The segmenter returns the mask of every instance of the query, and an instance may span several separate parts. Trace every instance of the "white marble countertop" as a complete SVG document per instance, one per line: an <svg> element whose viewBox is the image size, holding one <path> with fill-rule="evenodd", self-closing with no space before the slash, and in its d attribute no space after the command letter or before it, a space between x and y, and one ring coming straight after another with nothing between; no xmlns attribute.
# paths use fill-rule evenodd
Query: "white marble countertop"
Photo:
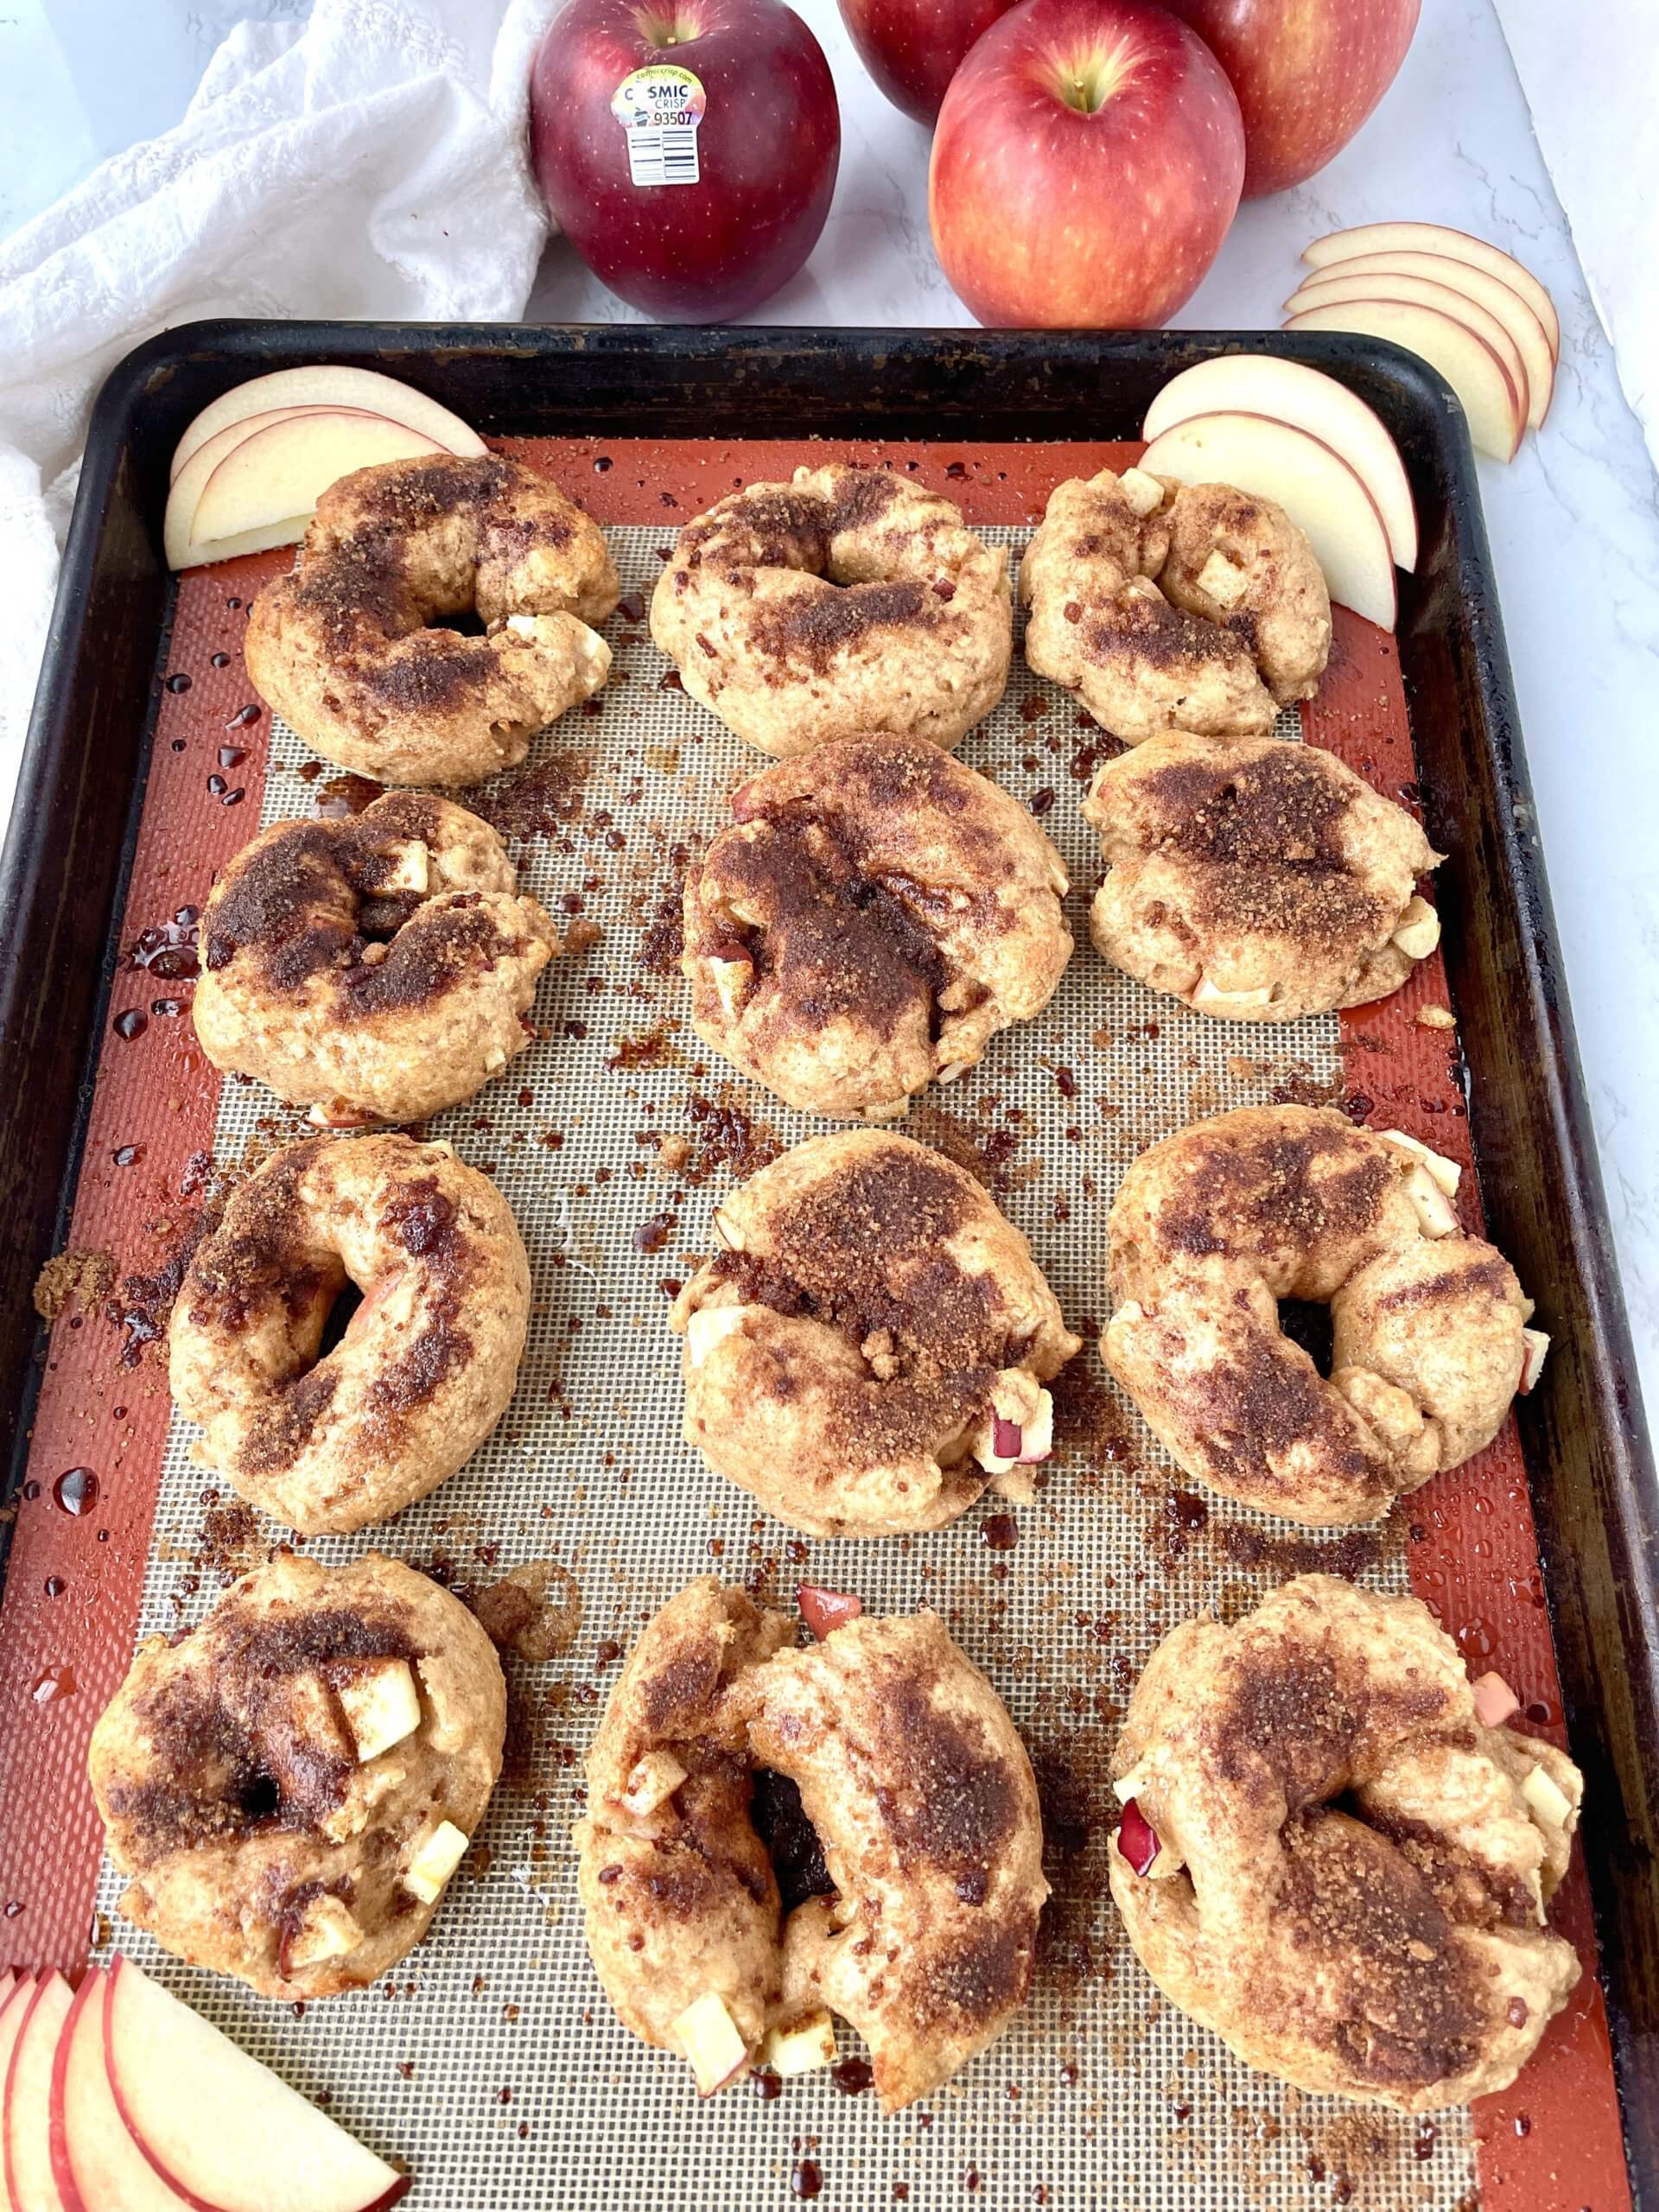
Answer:
<svg viewBox="0 0 1659 2212"><path fill-rule="evenodd" d="M1491 0L1425 0L1422 24L1399 80L1358 138L1309 186L1243 208L1215 267L1179 321L1188 327L1274 327L1303 244L1322 231L1376 219L1418 217L1468 228L1516 252L1552 290L1564 328L1560 379L1550 422L1510 467L1478 464L1542 836L1618 1255L1648 1404L1659 1409L1659 883L1652 699L1659 684L1659 488L1637 423L1625 404ZM29 69L0 68L10 171L0 195L0 227L20 221L101 156L176 118L219 34L237 14L302 14L297 0L219 0L187 9L180 0L23 0L0 38ZM840 180L827 230L806 270L752 320L800 325L949 326L969 321L947 288L931 252L925 218L926 137L876 93L842 34L832 0L794 0L826 46L842 99L844 140ZM529 312L531 320L608 321L629 315L557 242L549 250Z"/></svg>

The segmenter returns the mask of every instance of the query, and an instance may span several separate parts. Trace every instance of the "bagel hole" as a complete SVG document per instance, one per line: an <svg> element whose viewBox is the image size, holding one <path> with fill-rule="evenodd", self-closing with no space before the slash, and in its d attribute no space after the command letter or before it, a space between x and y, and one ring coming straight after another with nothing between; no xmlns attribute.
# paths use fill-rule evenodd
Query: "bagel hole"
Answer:
<svg viewBox="0 0 1659 2212"><path fill-rule="evenodd" d="M795 1782L771 1769L754 1771L750 1818L772 1864L785 1916L810 1897L834 1894L836 1885L829 1872L821 1838L804 1811Z"/></svg>
<svg viewBox="0 0 1659 2212"><path fill-rule="evenodd" d="M334 1301L325 1319L316 1357L316 1364L327 1358L341 1343L353 1319L363 1300L363 1291L349 1279Z"/></svg>
<svg viewBox="0 0 1659 2212"><path fill-rule="evenodd" d="M426 626L430 629L446 630L465 637L482 637L487 634L487 626L472 607L452 613L431 617Z"/></svg>
<svg viewBox="0 0 1659 2212"><path fill-rule="evenodd" d="M272 1818L280 1809L282 1795L280 1785L275 1777L260 1770L241 1779L238 1791L238 1807L245 1818L252 1822Z"/></svg>
<svg viewBox="0 0 1659 2212"><path fill-rule="evenodd" d="M1333 1325L1327 1304L1300 1300L1281 1300L1278 1304L1278 1320L1282 1334L1309 1355L1320 1376L1329 1380L1333 1363Z"/></svg>

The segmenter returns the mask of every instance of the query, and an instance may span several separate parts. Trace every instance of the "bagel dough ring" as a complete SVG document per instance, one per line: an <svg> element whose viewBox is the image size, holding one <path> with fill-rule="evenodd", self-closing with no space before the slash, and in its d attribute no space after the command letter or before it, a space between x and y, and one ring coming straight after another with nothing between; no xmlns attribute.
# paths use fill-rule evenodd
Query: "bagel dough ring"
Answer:
<svg viewBox="0 0 1659 2212"><path fill-rule="evenodd" d="M340 1567L283 1554L230 1586L196 1630L146 1639L91 1737L88 1770L112 1860L130 1879L119 1910L179 1958L238 1978L267 1998L303 2001L367 1986L423 1939L449 1876L483 1816L501 1766L507 1700L501 1667L485 1632L457 1599L410 1567L373 1553Z"/></svg>
<svg viewBox="0 0 1659 2212"><path fill-rule="evenodd" d="M454 1473L493 1431L512 1398L528 1325L531 1285L524 1247L508 1205L487 1178L455 1159L449 1147L387 1133L349 1140L310 1139L274 1154L232 1192L220 1222L194 1250L175 1301L169 1332L169 1385L181 1411L204 1431L192 1456L219 1472L243 1497L305 1535L349 1532L391 1517ZM318 1357L330 1311L349 1283L363 1294L338 1345Z"/></svg>
<svg viewBox="0 0 1659 2212"><path fill-rule="evenodd" d="M1071 479L1058 485L1020 566L1020 593L1028 613L1025 652L1032 670L1076 692L1095 721L1131 746L1170 728L1210 736L1266 735L1280 707L1314 695L1327 662L1331 639L1330 601L1322 573L1305 536L1274 502L1219 485L1181 486L1133 468L1119 477L1108 468L1090 480Z"/></svg>
<svg viewBox="0 0 1659 2212"><path fill-rule="evenodd" d="M654 2048L685 2049L676 2024L713 1992L741 2040L728 2081L761 2055L764 2036L824 2005L849 2021L868 2044L876 2091L889 2113L931 2094L994 2041L1027 1999L1043 1899L1040 1812L1029 1759L999 1697L932 1614L851 1620L814 1647L792 1649L789 1622L708 1577L682 1591L647 1625L616 1684L588 1758L588 1813L575 1832L589 1948L601 1983L624 2025ZM774 1872L750 1816L753 1769L766 1768L793 1782L820 1841L834 1893L809 1898L784 1916Z"/></svg>
<svg viewBox="0 0 1659 2212"><path fill-rule="evenodd" d="M966 1169L909 1139L886 1131L853 1130L811 1138L753 1176L715 1210L714 1227L723 1249L688 1282L671 1310L670 1326L683 1338L684 1435L716 1471L750 1492L785 1524L810 1535L871 1536L940 1528L957 1519L989 1485L1023 1503L1032 1497L1030 1467L1050 1452L1053 1410L1046 1384L1079 1348L1024 1238Z"/></svg>
<svg viewBox="0 0 1659 2212"><path fill-rule="evenodd" d="M948 500L888 471L836 464L797 470L791 483L758 483L728 495L684 528L653 593L650 622L653 641L675 663L685 690L741 736L776 757L791 757L829 741L880 731L951 748L998 703L1006 686L1012 647L1012 610L1006 550L986 545Z"/></svg>
<svg viewBox="0 0 1659 2212"><path fill-rule="evenodd" d="M363 468L340 480L322 494L291 572L264 585L253 601L245 645L247 671L260 696L315 751L347 768L391 783L468 786L524 761L532 736L606 683L611 649L588 625L608 618L619 601L619 582L601 528L554 486L519 462L492 455L407 459ZM481 637L434 625L471 611L486 626Z"/></svg>
<svg viewBox="0 0 1659 2212"><path fill-rule="evenodd" d="M920 741L869 736L830 742L764 772L732 795L734 825L719 834L685 884L683 971L691 987L694 1027L707 1042L788 1103L817 1115L880 1121L899 1116L931 1080L951 1081L976 1064L997 1030L1038 1015L1051 1000L1072 950L1060 901L1068 882L1061 855L1021 804L986 778Z"/></svg>
<svg viewBox="0 0 1659 2212"><path fill-rule="evenodd" d="M1327 1575L1295 1578L1232 1628L1195 1618L1164 1637L1132 1695L1112 1765L1117 1788L1158 1840L1149 1866L1137 1834L1135 1872L1119 1831L1108 1857L1111 1891L1137 1955L1159 1988L1251 2065L1307 2090L1416 2112L1465 2102L1512 2083L1580 1976L1573 1945L1545 1926L1545 1905L1566 1872L1583 1780L1567 1754L1533 1737L1481 1722L1459 1650L1416 1599L1381 1597Z"/></svg>
<svg viewBox="0 0 1659 2212"><path fill-rule="evenodd" d="M1439 940L1439 918L1415 891L1416 880L1440 862L1416 821L1329 753L1268 737L1215 741L1169 731L1103 765L1083 809L1110 867L1090 909L1094 945L1115 966L1202 1013L1227 1019L1281 1022L1384 998L1403 984Z"/></svg>
<svg viewBox="0 0 1659 2212"><path fill-rule="evenodd" d="M1410 1138L1355 1128L1340 1111L1285 1105L1245 1109L1195 1122L1140 1155L1118 1190L1109 1220L1109 1280L1115 1310L1100 1343L1103 1359L1183 1470L1217 1493L1310 1526L1346 1526L1380 1519L1395 1499L1489 1445L1548 1340L1524 1326L1533 1310L1508 1262L1490 1244L1460 1231L1448 1197L1459 1171ZM1334 1332L1331 1379L1279 1327L1277 1300L1328 1302Z"/></svg>
<svg viewBox="0 0 1659 2212"><path fill-rule="evenodd" d="M541 970L562 947L552 919L532 896L516 894L517 873L497 832L450 800L400 791L378 799L353 818L273 823L229 862L212 888L201 923L202 966L192 1007L195 1029L208 1058L219 1069L254 1076L325 1128L420 1120L471 1096L531 1040L524 1021Z"/></svg>

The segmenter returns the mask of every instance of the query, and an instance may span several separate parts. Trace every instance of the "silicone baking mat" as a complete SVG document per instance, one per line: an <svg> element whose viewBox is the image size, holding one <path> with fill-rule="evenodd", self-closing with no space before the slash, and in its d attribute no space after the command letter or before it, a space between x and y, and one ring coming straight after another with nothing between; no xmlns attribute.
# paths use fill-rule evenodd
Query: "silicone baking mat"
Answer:
<svg viewBox="0 0 1659 2212"><path fill-rule="evenodd" d="M363 804L374 789L336 774L257 706L239 654L248 598L287 556L262 556L185 577L159 661L154 755L73 1223L41 1298L56 1313L0 1635L0 1961L78 1963L115 1941L415 2175L422 2209L549 2201L587 2208L1059 2204L1164 2212L1324 2205L1616 2212L1628 2199L1581 1874L1555 1909L1592 1968L1522 2082L1506 2097L1419 2121L1304 2097L1250 2072L1158 1997L1125 1944L1106 1895L1109 1745L1129 1687L1162 1632L1205 1605L1234 1616L1290 1573L1317 1566L1427 1599L1478 1671L1497 1666L1523 1697L1527 1725L1555 1732L1559 1704L1522 1465L1512 1430L1478 1460L1405 1501L1382 1529L1321 1541L1198 1494L1178 1477L1097 1364L1107 1206L1135 1154L1195 1116L1279 1098L1329 1102L1468 1160L1461 1069L1438 957L1381 1009L1274 1027L1208 1021L1116 975L1088 947L1086 911L1100 868L1077 806L1108 740L1017 658L1007 697L960 752L1028 803L1068 859L1077 954L1046 1014L997 1039L979 1068L917 1103L907 1128L970 1165L1031 1240L1086 1349L1058 1388L1061 1440L1034 1507L1012 1513L995 1498L938 1535L865 1544L799 1540L712 1474L679 1440L680 1382L665 1308L704 1250L719 1193L815 1128L721 1065L690 1029L676 959L679 879L758 759L686 696L647 638L644 611L677 525L726 489L831 456L888 465L944 491L1015 556L1056 480L1131 457L1131 447L832 447L506 442L609 524L624 588L610 686L537 742L528 766L472 800L507 833L523 876L571 938L537 996L537 1040L480 1097L427 1125L499 1181L524 1230L537 1296L518 1392L498 1433L459 1476L385 1529L309 1547L329 1560L378 1544L475 1598L519 1562L548 1561L563 1602L550 1660L506 1660L513 1700L504 1780L427 1943L371 1991L290 2012L171 1961L119 1923L83 1777L86 1737L141 1633L192 1622L280 1535L191 1464L156 1340L194 1223L216 1192L304 1124L251 1084L218 1082L188 1024L195 919L215 866L265 821ZM711 1570L787 1605L798 1580L855 1589L875 1611L933 1605L1003 1694L1039 1769L1053 1887L1031 2008L995 2047L923 2107L883 2120L857 2067L697 2101L683 2065L617 2027L586 1959L568 1842L587 1742L619 1660L646 1617L691 1577ZM1407 804L1418 798L1392 640L1339 611L1331 671L1301 729Z"/></svg>

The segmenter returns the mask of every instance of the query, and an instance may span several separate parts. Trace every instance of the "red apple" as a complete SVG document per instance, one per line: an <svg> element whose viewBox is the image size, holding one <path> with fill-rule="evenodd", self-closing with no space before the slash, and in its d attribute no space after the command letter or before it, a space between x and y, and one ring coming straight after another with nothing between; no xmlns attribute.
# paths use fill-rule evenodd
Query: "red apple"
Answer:
<svg viewBox="0 0 1659 2212"><path fill-rule="evenodd" d="M1193 29L1215 52L1232 83L1243 111L1247 149L1244 196L1257 197L1291 187L1319 170L1352 138L1376 106L1402 65L1419 20L1421 0L1164 0L1164 4Z"/></svg>
<svg viewBox="0 0 1659 2212"><path fill-rule="evenodd" d="M936 249L950 284L982 324L1023 327L1154 327L1164 324L1191 295L1212 262L1236 210L1244 168L1244 137L1236 100L1219 65L1198 37L1150 0L1024 0L982 35L951 81L938 118L930 174L930 215Z"/></svg>
<svg viewBox="0 0 1659 2212"><path fill-rule="evenodd" d="M778 0L570 0L542 41L532 67L530 93L532 163L550 211L581 257L621 298L663 320L725 321L758 304L798 272L816 244L829 211L839 160L840 120L833 80L820 46L803 20ZM669 174L695 172L696 181L635 181L636 175L662 175L645 149L665 147ZM679 93L653 99L645 71L678 73ZM700 121L655 124L652 118L692 115L702 102Z"/></svg>
<svg viewBox="0 0 1659 2212"><path fill-rule="evenodd" d="M841 16L859 55L884 96L918 122L932 124L949 85L966 54L984 30L1012 5L1014 0L839 0Z"/></svg>

